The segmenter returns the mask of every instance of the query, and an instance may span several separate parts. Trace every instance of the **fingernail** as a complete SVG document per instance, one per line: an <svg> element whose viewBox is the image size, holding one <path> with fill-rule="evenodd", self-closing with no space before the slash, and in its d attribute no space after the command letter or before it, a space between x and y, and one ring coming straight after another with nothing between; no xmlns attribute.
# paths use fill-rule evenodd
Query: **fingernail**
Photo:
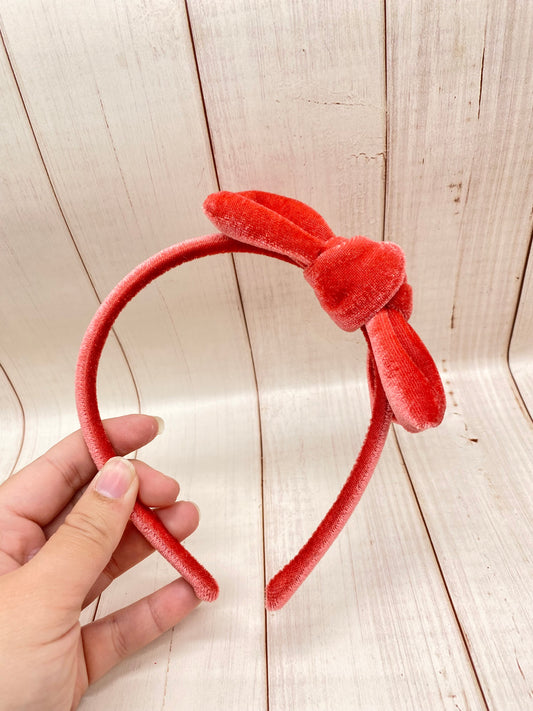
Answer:
<svg viewBox="0 0 533 711"><path fill-rule="evenodd" d="M163 419L162 418L158 416L153 416L156 421L158 426L157 435L161 435L164 431L165 427L165 423Z"/></svg>
<svg viewBox="0 0 533 711"><path fill-rule="evenodd" d="M108 498L114 499L118 499L124 496L128 489L135 475L135 470L133 465L129 460L119 457L114 457L106 463L96 478L95 483L95 490L102 495Z"/></svg>
<svg viewBox="0 0 533 711"><path fill-rule="evenodd" d="M198 505L196 503L192 502L190 502L196 509L198 513L198 516L200 522L201 514L200 509Z"/></svg>

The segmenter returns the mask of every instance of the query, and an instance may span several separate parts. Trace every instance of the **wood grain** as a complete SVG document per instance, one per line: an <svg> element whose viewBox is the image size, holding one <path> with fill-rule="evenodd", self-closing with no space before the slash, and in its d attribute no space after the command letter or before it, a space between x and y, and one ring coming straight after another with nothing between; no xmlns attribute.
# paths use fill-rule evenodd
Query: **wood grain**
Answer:
<svg viewBox="0 0 533 711"><path fill-rule="evenodd" d="M315 206L338 234L390 239L403 246L415 295L413 324L438 360L449 397L446 418L437 431L391 436L377 470L354 516L318 567L284 609L264 616L263 576L275 573L311 534L347 476L368 425L364 340L334 327L295 268L259 257L213 258L166 275L127 307L104 354L98 393L105 415L142 409L165 417L166 432L140 456L180 480L183 496L199 502L203 521L188 546L221 582L220 600L199 610L93 687L82 702L81 709L218 708L266 710L428 709L512 711L533 708L531 488L533 387L533 267L530 255L533 195L533 6L508 0L455 3L398 0L319 2L126 0L67 3L57 0L3 0L0 27L7 50L0 57L0 479L77 426L73 398L73 374L79 341L99 301L129 269L167 244L213 230L200 211L203 198L215 189L263 189L290 195ZM160 556L153 556L106 591L95 614L104 615L165 584L175 574Z"/></svg>
<svg viewBox="0 0 533 711"><path fill-rule="evenodd" d="M442 359L505 359L531 234L533 191L533 85L529 68L533 52L529 39L532 20L531 8L526 4L480 2L468 4L388 2L387 7L387 32L389 131L386 238L398 241L406 251L410 278L415 290L414 324L421 332L432 352Z"/></svg>
<svg viewBox="0 0 533 711"><path fill-rule="evenodd" d="M13 471L20 453L24 436L24 414L18 397L3 368L0 365L0 483L6 479Z"/></svg>
<svg viewBox="0 0 533 711"><path fill-rule="evenodd" d="M99 297L103 297L127 271L165 245L214 230L200 212L204 196L217 189L184 5L171 2L98 1L81 6L54 2L31 2L23 11L19 2L5 3L3 18L10 51L40 149L74 240ZM139 393L141 408L166 419L166 436L139 456L180 480L182 496L197 501L203 513L202 524L190 548L215 574L223 590L219 602L196 613L192 630L203 643L180 647L170 633L148 651L123 665L118 681L106 680L86 699L85 708L100 708L102 704L142 709L190 697L200 706L209 706L222 689L228 706L235 708L240 697L259 709L266 699L264 633L260 463L256 395L249 350L231 258L221 257L187 265L161 278L123 312L116 327ZM139 573L126 578L104 595L97 614L101 615L168 582L175 573L155 555ZM135 670L151 658L149 682ZM237 578L237 569L255 571L248 581ZM219 681L210 688L206 675ZM205 648L212 650L206 664Z"/></svg>
<svg viewBox="0 0 533 711"><path fill-rule="evenodd" d="M533 340L533 262L530 248L528 265L523 277L521 297L515 320L509 351L509 363L511 372L530 415L533 418L533 371L532 362Z"/></svg>
<svg viewBox="0 0 533 711"><path fill-rule="evenodd" d="M275 5L257 13L245 2L232 2L223 9L206 2L191 2L190 7L199 66L220 181L223 188L263 187L307 201L321 212L340 235L362 231L380 238L383 203L383 168L378 166L385 149L383 15L379 4L340 3L334 9L342 24L329 18L317 21L324 8L322 3ZM391 442L377 477L389 472L389 483L373 484L374 490L324 560L285 609L268 617L269 709L428 708L455 708L455 702L482 709L482 699L395 444ZM359 337L342 333L328 320L294 268L239 256L238 271L259 385L262 429L266 561L268 578L290 559L307 538L334 499L353 462L368 422L368 403L361 384L365 371L363 346ZM290 169L277 171L283 155ZM353 200L362 184L361 202ZM420 591L422 569L425 589Z"/></svg>
<svg viewBox="0 0 533 711"><path fill-rule="evenodd" d="M393 437L391 438L361 503L336 543L283 611L269 615L268 639L269 645L270 707L276 709L365 709L460 708L483 709L483 702L422 520ZM272 574L299 548L335 497L352 463L365 431L368 415L366 384L350 382L339 388L306 390L289 397L266 397L265 409L276 411L280 426L270 435L265 454L265 475L276 479L277 488L270 487L265 507L270 512L267 545L268 573Z"/></svg>
<svg viewBox="0 0 533 711"><path fill-rule="evenodd" d="M493 367L485 372L463 366L446 374L448 389L453 392L446 420L438 429L426 435L424 443L399 433L401 445L443 573L489 707L516 710L530 707L533 660L531 648L533 596L531 590L533 568L530 554L533 499L531 489L531 455L533 444L533 427L529 417L516 397L508 371L503 363L500 369Z"/></svg>
<svg viewBox="0 0 533 711"><path fill-rule="evenodd" d="M399 440L444 577L489 707L505 709L531 708L531 560L524 547L531 538L531 454L533 447L531 423L517 399L505 360L531 233L533 88L528 67L531 62L532 7L510 3L463 5L389 2L387 6L388 58L388 91L390 126L386 235L399 241L405 250L417 297L414 321L442 364L449 401L447 417L439 429L418 438L399 432Z"/></svg>
<svg viewBox="0 0 533 711"><path fill-rule="evenodd" d="M0 120L0 182L2 213L0 224L0 281L1 285L0 316L2 327L0 342L0 359L24 411L25 425L24 440L17 467L29 462L60 438L78 427L73 394L74 370L81 336L98 302L69 233L49 182L6 55L0 43L0 90L2 97ZM104 412L111 414L118 408L136 409L137 401L124 360L115 340L111 339L109 356L101 374L101 391L109 403Z"/></svg>

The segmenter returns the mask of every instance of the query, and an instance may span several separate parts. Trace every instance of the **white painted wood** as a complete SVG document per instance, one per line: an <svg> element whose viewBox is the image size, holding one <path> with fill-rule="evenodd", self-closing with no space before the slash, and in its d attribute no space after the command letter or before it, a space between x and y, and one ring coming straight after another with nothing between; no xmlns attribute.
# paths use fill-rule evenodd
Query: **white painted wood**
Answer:
<svg viewBox="0 0 533 711"><path fill-rule="evenodd" d="M344 531L314 572L283 610L269 615L269 649L270 705L273 709L456 709L480 709L484 707L431 547L396 446L391 437L365 495ZM291 399L285 394L266 396L265 408L277 413L278 425L267 442L265 472L279 484L269 490L267 511L280 513L272 518L267 543L269 576L303 543L338 492L352 464L365 431L368 414L366 384L351 381L342 387L299 391Z"/></svg>
<svg viewBox="0 0 533 711"><path fill-rule="evenodd" d="M224 5L198 1L190 3L191 18L218 173L223 189L258 187L298 197L318 208L340 234L364 233L381 237L383 171L380 162L385 150L382 7L377 4L336 3L333 19L321 3L264 4L259 12L244 1ZM455 702L482 709L478 687L398 453L392 441L377 477L389 474L389 486L381 480L322 563L283 611L268 615L269 702L270 709L455 708ZM368 404L361 384L365 370L361 336L343 334L325 316L296 268L239 255L238 270L257 371L262 421L267 573L269 577L299 549L329 507L351 467L369 420Z"/></svg>
<svg viewBox="0 0 533 711"><path fill-rule="evenodd" d="M524 273L523 286L509 350L509 360L511 372L531 416L533 416L533 369L532 364L533 350L533 260L530 251L528 266Z"/></svg>
<svg viewBox="0 0 533 711"><path fill-rule="evenodd" d="M424 434L422 439L400 434L401 445L448 588L472 656L489 708L515 710L531 708L531 680L533 676L533 657L531 645L533 626L531 613L533 609L531 545L531 523L533 512L531 477L533 442L533 428L529 417L516 397L507 369L503 363L500 368L470 369L465 365L447 373L447 386L452 393L447 418L437 430Z"/></svg>
<svg viewBox="0 0 533 711"><path fill-rule="evenodd" d="M0 42L0 204L1 208L0 231L0 359L5 369L0 369L0 410L1 414L0 481L38 456L60 439L79 427L75 410L73 380L78 349L85 327L98 303L51 188L4 49ZM104 400L103 416L138 409L137 397L124 358L113 335L100 379L100 391ZM94 603L82 615L82 622L91 620L95 607Z"/></svg>
<svg viewBox="0 0 533 711"><path fill-rule="evenodd" d="M473 359L506 358L509 340L532 226L531 205L533 201L532 125L533 89L529 67L532 57L530 34L533 8L527 3L501 2L451 3L406 3L397 1L387 3L389 133L386 238L398 241L407 253L408 275L415 291L415 307L412 322L419 329L430 348L439 358Z"/></svg>
<svg viewBox="0 0 533 711"><path fill-rule="evenodd" d="M256 189L290 194L310 204L328 219L339 233L350 237L354 232L378 239L382 236L385 118L383 8L381 3L356 3L345 0L333 3L307 2L246 2L242 0L214 3L207 0L191 0L188 4L217 166L224 190ZM244 120L247 126L246 132L241 131Z"/></svg>
<svg viewBox="0 0 533 711"><path fill-rule="evenodd" d="M0 202L2 213L0 223L0 320L2 327L0 338L0 359L24 411L25 433L22 450L16 464L19 469L61 438L78 427L73 394L73 380L78 348L86 325L98 304L51 189L5 53L0 45ZM110 414L117 408L136 409L136 399L129 374L117 344L112 338L109 356L102 370L101 390L108 404L104 409Z"/></svg>
<svg viewBox="0 0 533 711"><path fill-rule="evenodd" d="M189 545L221 582L221 596L96 685L82 702L82 709L159 707L261 709L491 709L502 711L530 708L533 672L531 615L532 425L521 398L533 412L531 267L524 276L532 225L532 7L524 2L437 3L261 2L189 0L188 5L219 178L224 189L258 188L293 195L318 208L339 234L362 233L381 240L385 208L385 237L403 245L415 294L414 324L443 368L450 407L440 429L417 436L398 433L402 453L392 438L359 509L327 556L284 611L267 615L267 638L262 604L261 465L264 472L267 573L271 575L294 554L327 509L347 475L366 429L368 405L364 386L364 346L359 336L341 333L320 310L315 298L293 267L247 256L236 259L258 378L263 447L260 452L255 385L231 259L213 258L166 276L126 310L116 329L128 361L112 338L102 365L101 402L106 413L126 412L138 407L130 366L145 410L165 416L167 432L141 456L181 480L183 495L200 503L203 523ZM199 211L202 198L217 187L184 4L162 0L78 3L4 0L0 22L35 137L4 54L0 60L0 359L10 382L0 370L0 462L5 471L28 461L76 425L71 388L78 343L98 301L85 270L101 298L129 268L165 245L211 230ZM102 596L100 616L166 583L174 573L156 555ZM509 351L514 386L505 359L522 281L521 302ZM268 697L265 650L268 644Z"/></svg>
<svg viewBox="0 0 533 711"><path fill-rule="evenodd" d="M0 483L6 479L13 471L22 445L24 430L24 417L20 402L4 370L0 367Z"/></svg>
<svg viewBox="0 0 533 711"><path fill-rule="evenodd" d="M116 327L138 388L142 410L163 416L167 425L165 436L139 456L180 480L182 496L197 501L202 511L202 524L191 543L191 550L216 576L222 588L220 600L199 610L184 629L199 643L179 646L170 634L123 666L118 674L97 686L83 704L86 709L103 707L145 709L190 698L193 705L210 706L222 693L228 707L237 708L242 698L248 707L260 709L266 704L260 466L256 395L249 352L231 258L219 257L183 267L159 280L128 307ZM216 185L184 5L173 2L98 1L88 5L59 2L6 2L2 13L7 42L39 145L66 220L99 296L103 297L129 269L167 244L214 230L201 213L201 202ZM116 585L101 598L99 616L149 592L175 575L156 555L142 569ZM137 672L148 664L150 677ZM210 687L205 678L216 680Z"/></svg>
<svg viewBox="0 0 533 711"><path fill-rule="evenodd" d="M505 361L531 231L533 86L528 68L532 61L533 8L525 3L436 4L389 2L387 6L388 58L388 89L390 128L386 236L398 240L405 249L416 296L415 322L446 372L449 406L445 422L436 431L415 437L399 432L400 444L434 546L489 707L496 709L531 709L533 576L530 557L532 506L531 476L533 443L532 424L516 395Z"/></svg>

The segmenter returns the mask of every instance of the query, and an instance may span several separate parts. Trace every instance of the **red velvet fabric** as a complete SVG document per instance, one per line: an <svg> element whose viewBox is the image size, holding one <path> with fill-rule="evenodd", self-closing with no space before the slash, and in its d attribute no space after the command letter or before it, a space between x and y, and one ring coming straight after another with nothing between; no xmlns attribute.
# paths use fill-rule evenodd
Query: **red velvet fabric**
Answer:
<svg viewBox="0 0 533 711"><path fill-rule="evenodd" d="M321 216L305 204L293 199L259 191L238 193L221 192L207 197L203 209L221 233L193 239L168 248L145 261L123 279L100 306L82 341L76 373L76 400L83 434L92 457L99 468L115 453L105 433L99 413L96 388L98 363L110 329L125 305L146 285L171 268L197 258L227 252L249 252L277 258L300 267L322 306L339 326L349 332L362 327L369 346L367 371L372 405L371 423L359 456L340 494L310 539L297 554L267 585L266 606L270 611L282 607L298 588L330 546L355 508L376 466L392 419L413 433L439 424L444 414L445 396L435 364L419 337L407 322L412 310L412 291L406 281L403 251L393 243L377 243L362 237L347 239L335 236ZM200 600L214 600L218 593L217 583L210 574L164 527L152 511L137 501L131 521L147 539L191 584Z"/></svg>

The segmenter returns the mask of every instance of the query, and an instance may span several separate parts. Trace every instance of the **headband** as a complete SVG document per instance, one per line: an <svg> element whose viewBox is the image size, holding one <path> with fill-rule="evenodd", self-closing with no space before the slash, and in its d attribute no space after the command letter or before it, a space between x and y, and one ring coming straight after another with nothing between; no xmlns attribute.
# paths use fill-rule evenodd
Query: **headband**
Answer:
<svg viewBox="0 0 533 711"><path fill-rule="evenodd" d="M76 372L76 400L83 436L96 466L100 468L116 454L103 428L97 401L97 368L105 342L115 320L127 303L149 283L175 266L205 256L233 252L259 254L283 260L303 269L304 277L314 290L321 305L338 326L347 331L362 329L368 345L367 372L371 404L370 425L355 464L337 498L311 537L291 561L268 582L265 595L266 609L280 609L304 581L341 531L361 497L379 459L391 422L396 422L410 432L418 432L441 423L445 408L445 394L436 366L420 338L408 323L412 308L412 291L406 280L404 255L400 247L390 242L376 242L361 236L346 239L335 235L321 216L308 206L293 199L259 191L232 193L224 191L209 196L204 203L204 211L221 233L196 238L168 247L140 264L121 281L101 304L86 332L81 345ZM211 602L218 596L218 585L212 576L165 528L153 511L137 500L130 518L139 531L192 586L198 598Z"/></svg>

